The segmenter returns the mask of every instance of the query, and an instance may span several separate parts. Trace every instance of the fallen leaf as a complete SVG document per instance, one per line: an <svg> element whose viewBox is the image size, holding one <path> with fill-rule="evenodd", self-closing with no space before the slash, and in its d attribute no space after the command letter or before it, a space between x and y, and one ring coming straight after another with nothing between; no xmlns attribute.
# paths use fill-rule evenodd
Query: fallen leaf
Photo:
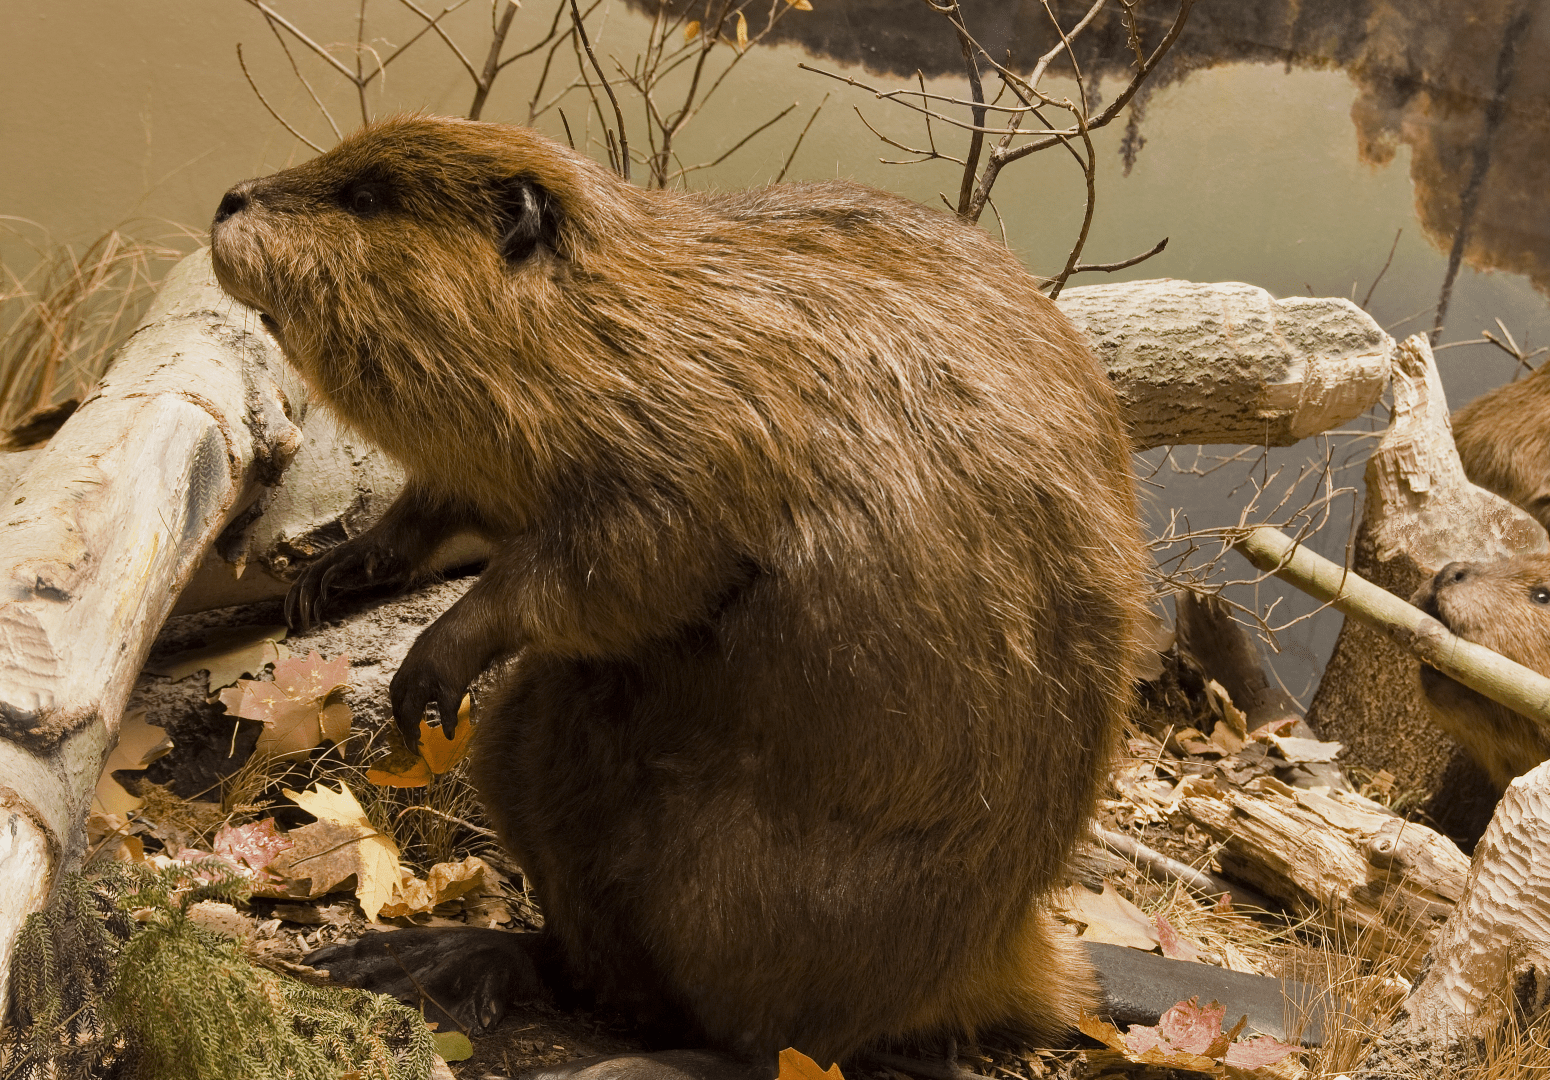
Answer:
<svg viewBox="0 0 1550 1080"><path fill-rule="evenodd" d="M459 708L457 728L452 739L447 738L441 725L432 725L423 718L419 724L419 751L411 751L400 744L378 765L368 769L367 780L374 785L407 788L428 786L431 776L448 772L466 755L474 730L470 715L471 699L466 695Z"/></svg>
<svg viewBox="0 0 1550 1080"><path fill-rule="evenodd" d="M1223 1059L1226 1064L1238 1068L1252 1069L1275 1064L1292 1054L1301 1051L1299 1046L1282 1043L1270 1036L1262 1035L1245 1041L1233 1043L1227 1050Z"/></svg>
<svg viewBox="0 0 1550 1080"><path fill-rule="evenodd" d="M305 660L292 658L276 664L273 681L242 680L218 693L219 700L229 713L264 723L254 751L263 756L283 756L303 753L317 746L325 738L338 744L348 737L351 713L342 698L349 661L348 655L326 662L315 649Z"/></svg>
<svg viewBox="0 0 1550 1080"><path fill-rule="evenodd" d="M269 663L278 663L289 656L289 650L281 643L288 630L283 625L228 628L211 631L204 646L179 653L155 664L148 664L146 670L179 681L201 670L208 671L208 687L212 691L231 684L244 675L258 675Z"/></svg>
<svg viewBox="0 0 1550 1080"><path fill-rule="evenodd" d="M404 869L399 884L399 899L383 906L380 911L381 917L406 917L430 912L440 905L483 889L487 878L488 866L474 855L455 863L439 863L432 867L423 881L409 871Z"/></svg>
<svg viewBox="0 0 1550 1080"><path fill-rule="evenodd" d="M780 1052L778 1060L779 1064L777 1080L844 1080L837 1064L833 1064L826 1070L820 1068L816 1062L801 1051L788 1047Z"/></svg>
<svg viewBox="0 0 1550 1080"><path fill-rule="evenodd" d="M224 826L217 832L212 847L215 854L245 865L255 871L264 870L277 857L292 846L292 841L279 833L274 818L265 818L260 821L236 827Z"/></svg>
<svg viewBox="0 0 1550 1080"><path fill-rule="evenodd" d="M1164 956L1172 959L1195 962L1199 960L1199 949L1193 942L1179 934L1164 916L1159 914L1154 919L1158 940Z"/></svg>
<svg viewBox="0 0 1550 1080"><path fill-rule="evenodd" d="M399 883L399 851L390 838L378 832L370 823L352 792L342 782L337 792L320 783L304 794L287 789L283 793L319 820L313 824L292 830L288 835L294 846L274 860L269 868L293 881L310 880L310 890L304 893L292 892L286 895L320 896L355 875L357 900L370 921L377 923L379 910L393 898Z"/></svg>
<svg viewBox="0 0 1550 1080"><path fill-rule="evenodd" d="M1111 883L1105 882L1102 893L1096 895L1080 885L1067 891L1066 912L1074 921L1086 924L1080 936L1083 940L1103 942L1151 951L1159 945L1157 929L1141 910L1115 891Z"/></svg>
<svg viewBox="0 0 1550 1080"><path fill-rule="evenodd" d="M432 1037L436 1052L441 1058L448 1062L467 1060L473 1056L473 1049L470 1041L466 1035L459 1031L443 1032L432 1032Z"/></svg>
<svg viewBox="0 0 1550 1080"><path fill-rule="evenodd" d="M90 808L102 814L123 816L143 806L145 801L127 792L112 776L113 771L142 769L171 750L172 743L164 728L147 723L147 710L140 709L123 715L120 721L117 743L105 762Z"/></svg>

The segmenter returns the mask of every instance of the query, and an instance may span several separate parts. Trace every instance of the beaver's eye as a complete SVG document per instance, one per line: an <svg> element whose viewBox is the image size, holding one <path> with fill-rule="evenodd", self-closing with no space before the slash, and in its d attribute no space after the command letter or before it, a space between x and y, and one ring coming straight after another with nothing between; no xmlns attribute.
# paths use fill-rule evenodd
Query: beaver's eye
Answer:
<svg viewBox="0 0 1550 1080"><path fill-rule="evenodd" d="M1545 586L1536 586L1531 589L1529 594L1532 601L1537 604L1546 605L1550 605L1550 589Z"/></svg>
<svg viewBox="0 0 1550 1080"><path fill-rule="evenodd" d="M352 213L363 217L372 216L386 209L388 200L384 185L374 182L363 182L350 185L341 192L341 203Z"/></svg>

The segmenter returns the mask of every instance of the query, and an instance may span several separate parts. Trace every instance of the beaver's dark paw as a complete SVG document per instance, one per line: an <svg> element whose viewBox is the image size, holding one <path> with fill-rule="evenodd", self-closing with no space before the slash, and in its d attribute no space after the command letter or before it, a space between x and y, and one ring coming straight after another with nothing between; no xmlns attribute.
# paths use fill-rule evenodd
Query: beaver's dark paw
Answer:
<svg viewBox="0 0 1550 1080"><path fill-rule="evenodd" d="M285 611L287 623L293 630L304 631L321 621L324 611L342 594L367 589L401 587L409 582L413 569L412 565L379 537L370 532L329 549L306 565L287 593Z"/></svg>
<svg viewBox="0 0 1550 1080"><path fill-rule="evenodd" d="M389 995L412 1007L422 1008L427 1020L439 1022L441 1031L460 1030L477 1035L496 1026L511 1004L549 997L530 953L538 935L472 927L412 927L397 931L370 933L352 943L327 947L310 953L302 962L326 970L336 982Z"/></svg>
<svg viewBox="0 0 1550 1080"><path fill-rule="evenodd" d="M433 623L417 638L390 684L389 695L394 716L408 746L412 749L418 745L419 723L428 706L435 704L446 736L451 737L456 727L459 707L470 685L484 668L486 650L467 640L454 608Z"/></svg>

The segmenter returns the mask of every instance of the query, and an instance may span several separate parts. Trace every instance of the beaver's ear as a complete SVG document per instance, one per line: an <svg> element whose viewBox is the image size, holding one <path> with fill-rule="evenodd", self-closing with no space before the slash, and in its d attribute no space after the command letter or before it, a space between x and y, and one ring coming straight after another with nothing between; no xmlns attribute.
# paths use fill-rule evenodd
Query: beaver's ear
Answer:
<svg viewBox="0 0 1550 1080"><path fill-rule="evenodd" d="M559 231L559 210L557 202L545 189L527 177L516 177L502 183L496 190L496 228L497 244L504 258L512 264L526 260L539 246L555 249Z"/></svg>

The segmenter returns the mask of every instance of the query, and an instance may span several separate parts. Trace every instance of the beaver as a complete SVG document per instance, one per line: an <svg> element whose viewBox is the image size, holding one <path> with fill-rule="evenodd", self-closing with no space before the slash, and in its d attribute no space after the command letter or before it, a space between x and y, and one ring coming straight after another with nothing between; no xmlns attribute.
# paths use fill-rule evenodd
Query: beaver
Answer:
<svg viewBox="0 0 1550 1080"><path fill-rule="evenodd" d="M1460 637L1485 646L1529 668L1550 676L1550 554L1523 554L1492 561L1448 563L1410 601ZM1550 757L1550 738L1537 723L1423 664L1419 667L1422 690L1437 723L1471 754L1497 786L1504 790L1512 780Z"/></svg>
<svg viewBox="0 0 1550 1080"><path fill-rule="evenodd" d="M1455 441L1468 480L1517 505L1550 531L1550 365L1543 365L1526 378L1505 384L1479 397L1453 414L1451 420Z"/></svg>
<svg viewBox="0 0 1550 1080"><path fill-rule="evenodd" d="M703 1075L769 1075L787 1045L830 1063L880 1041L1004 1026L1041 1039L1067 1031L1095 991L1078 943L1055 927L1044 904L1089 816L1130 689L1145 589L1128 444L1114 393L1079 335L1007 249L947 214L848 182L798 183L723 193L644 191L533 130L416 115L371 124L304 165L237 185L223 197L211 231L214 270L229 295L257 309L312 389L348 424L403 463L407 486L378 523L310 563L287 596L292 620L306 626L356 587L404 586L449 532L483 533L495 551L474 586L414 642L389 690L406 738L430 705L451 725L468 684L498 657L517 657L481 706L470 771L487 813L535 891L547 922L539 935L470 930L464 945L395 932L392 965L442 962L445 986L422 969L413 981L474 1027L499 1017L499 999L558 981L635 1010L711 1050ZM680 1056L655 1062L669 1076L694 1071Z"/></svg>

